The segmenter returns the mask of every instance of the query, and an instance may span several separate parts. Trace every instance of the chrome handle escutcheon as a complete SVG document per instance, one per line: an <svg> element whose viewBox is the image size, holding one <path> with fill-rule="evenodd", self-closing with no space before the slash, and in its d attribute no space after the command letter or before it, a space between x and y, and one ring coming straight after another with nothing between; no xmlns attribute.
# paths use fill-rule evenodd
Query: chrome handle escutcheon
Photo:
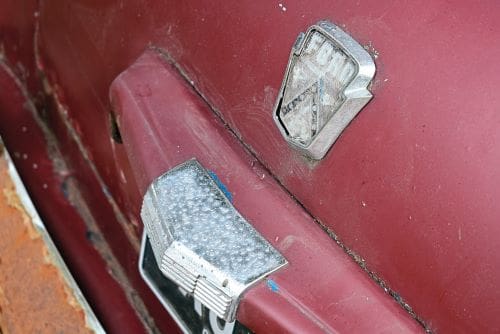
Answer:
<svg viewBox="0 0 500 334"><path fill-rule="evenodd" d="M146 233L149 238L156 261L163 274L224 320L230 322L234 320L239 301L246 290L267 275L285 265L287 261L269 242L264 239L234 207L224 192L206 169L197 160L192 159L174 168L156 179L150 186L145 194L141 214Z"/></svg>

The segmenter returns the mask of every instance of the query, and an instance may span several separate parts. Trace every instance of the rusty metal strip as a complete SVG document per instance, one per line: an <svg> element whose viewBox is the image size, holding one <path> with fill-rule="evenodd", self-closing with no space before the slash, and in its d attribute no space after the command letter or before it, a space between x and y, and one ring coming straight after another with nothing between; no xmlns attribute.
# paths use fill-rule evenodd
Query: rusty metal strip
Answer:
<svg viewBox="0 0 500 334"><path fill-rule="evenodd" d="M0 297L0 333L21 332L61 332L84 333L106 333L85 299L57 250L35 208L19 176L9 155L0 140L0 228Z"/></svg>
<svg viewBox="0 0 500 334"><path fill-rule="evenodd" d="M121 287L131 305L148 333L160 333L155 324L154 320L149 313L143 301L131 283L126 273L121 265L114 255L104 238L101 231L90 210L80 192L77 180L73 177L69 177L64 180L64 187L66 188L68 200L82 218L89 232L89 239L94 247L99 253L106 263L109 273ZM67 174L68 168L63 158L54 135L40 116L35 106L26 89L8 64L0 61L0 66L8 73L16 83L26 99L26 107L43 133L46 140L47 152L53 163L55 172L61 174ZM49 83L42 79L42 81L45 85ZM102 190L106 193L106 188Z"/></svg>

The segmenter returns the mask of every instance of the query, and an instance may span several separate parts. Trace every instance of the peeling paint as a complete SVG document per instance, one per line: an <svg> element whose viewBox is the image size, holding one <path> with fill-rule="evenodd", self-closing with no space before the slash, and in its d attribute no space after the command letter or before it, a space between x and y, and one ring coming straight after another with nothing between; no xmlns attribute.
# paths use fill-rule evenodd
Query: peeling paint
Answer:
<svg viewBox="0 0 500 334"><path fill-rule="evenodd" d="M267 281L267 285L270 289L273 292L278 293L280 289L279 290L279 285L274 281L272 279L268 279Z"/></svg>
<svg viewBox="0 0 500 334"><path fill-rule="evenodd" d="M208 172L211 177L216 183L219 188L224 194L231 203L233 202L233 196L226 186L218 177L215 172L211 171L208 171Z"/></svg>

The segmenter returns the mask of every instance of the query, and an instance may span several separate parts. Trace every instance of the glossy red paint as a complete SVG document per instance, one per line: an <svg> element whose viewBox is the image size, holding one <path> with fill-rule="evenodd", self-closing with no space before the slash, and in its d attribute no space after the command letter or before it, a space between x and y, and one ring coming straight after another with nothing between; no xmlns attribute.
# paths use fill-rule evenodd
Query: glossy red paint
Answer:
<svg viewBox="0 0 500 334"><path fill-rule="evenodd" d="M497 146L499 117L498 72L498 5L494 1L449 3L444 1L399 4L386 1L359 3L348 1L281 2L251 1L203 3L199 1L163 3L80 0L82 1L40 1L40 38L36 48L45 71L67 109L67 117L76 130L89 154L117 202L130 220L137 220L140 197L123 148L111 142L108 135L108 88L113 79L137 58L148 44L164 48L191 79L196 87L264 164L311 213L338 234L343 242L363 257L368 266L404 297L433 330L456 332L500 330L500 320L496 317L500 292L495 288L500 278L497 252L499 235L497 196L499 154ZM297 34L320 19L327 19L341 26L362 44L374 47L380 55L376 61L378 71L373 87L375 98L351 124L323 161L312 164L287 146L272 122L271 112L287 61L290 48ZM131 252L118 253L122 262L132 267ZM80 154L78 146L70 145L64 151L73 158ZM66 126L58 124L58 137L63 135Z"/></svg>
<svg viewBox="0 0 500 334"><path fill-rule="evenodd" d="M166 171L195 156L207 169L214 171L231 192L234 205L244 217L287 258L290 264L267 277L278 285L277 291L272 291L264 281L244 296L237 318L249 328L259 333L288 332L320 333L324 332L379 333L406 333L421 332L422 328L388 295L383 292L324 232L302 208L298 205L242 146L210 109L160 53L151 50L147 52L116 79L112 85L110 95L117 114L122 136L140 191L144 193L151 182Z"/></svg>

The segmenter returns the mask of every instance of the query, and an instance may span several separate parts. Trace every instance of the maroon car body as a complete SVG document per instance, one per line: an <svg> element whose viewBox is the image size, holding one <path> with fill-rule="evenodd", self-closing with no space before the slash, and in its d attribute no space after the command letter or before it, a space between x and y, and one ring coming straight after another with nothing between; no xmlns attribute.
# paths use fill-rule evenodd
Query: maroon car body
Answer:
<svg viewBox="0 0 500 334"><path fill-rule="evenodd" d="M210 166L234 194L235 205L290 262L290 266L272 275L285 296L276 297L264 282L244 296L237 319L255 332L303 331L376 332L495 332L500 331L499 279L500 207L497 203L500 159L500 79L499 6L495 1L450 3L442 0L423 3L328 1L153 2L149 1L3 1L0 5L0 40L2 53L0 75L0 133L14 157L24 181L69 266L104 326L112 332L170 331L177 327L141 279L136 267L142 226L139 215L143 193L153 178L193 156ZM312 163L288 145L273 122L272 112L292 45L298 33L323 18L340 26L373 54L377 70L371 89L374 97L347 128L323 160Z"/></svg>

